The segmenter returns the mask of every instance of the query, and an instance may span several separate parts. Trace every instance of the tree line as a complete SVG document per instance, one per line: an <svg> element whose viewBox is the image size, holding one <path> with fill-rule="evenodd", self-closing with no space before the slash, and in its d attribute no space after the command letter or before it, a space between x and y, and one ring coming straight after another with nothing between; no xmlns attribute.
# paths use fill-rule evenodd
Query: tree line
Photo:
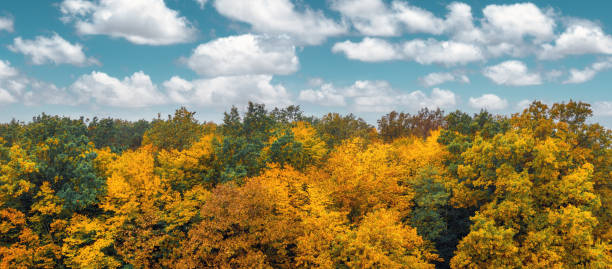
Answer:
<svg viewBox="0 0 612 269"><path fill-rule="evenodd" d="M193 112L181 107L169 117L133 122L109 118L78 119L42 114L28 123L16 121L0 125L0 268L579 268L612 268L612 130L587 121L592 114L589 104L572 101L549 106L536 101L523 111L509 116L493 115L486 111L473 114L424 109L415 114L392 112L378 120L378 129L353 114L330 113L321 117L305 116L298 105L268 110L264 105L250 103L242 114L235 107L224 114L223 123L199 122Z"/></svg>

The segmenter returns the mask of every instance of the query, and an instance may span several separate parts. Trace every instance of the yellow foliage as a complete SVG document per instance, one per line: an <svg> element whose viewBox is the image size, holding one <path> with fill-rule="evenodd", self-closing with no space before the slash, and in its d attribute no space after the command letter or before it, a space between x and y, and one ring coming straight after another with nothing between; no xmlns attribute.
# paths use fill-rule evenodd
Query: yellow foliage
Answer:
<svg viewBox="0 0 612 269"><path fill-rule="evenodd" d="M305 152L307 156L312 159L312 162L316 164L320 163L327 153L327 148L325 142L321 139L318 136L315 129L307 122L299 121L291 128L296 140L301 143Z"/></svg>
<svg viewBox="0 0 612 269"><path fill-rule="evenodd" d="M351 232L349 242L346 247L342 250L342 256L345 261L347 266L351 268L427 268L432 269L436 267L429 262L436 260L437 256L433 254L427 249L424 241L417 233L416 229L403 225L400 221L400 216L399 212L391 210L381 209L374 212L367 214L355 231Z"/></svg>
<svg viewBox="0 0 612 269"><path fill-rule="evenodd" d="M158 158L160 166L161 175L165 178L170 181L170 184L180 189L183 189L198 184L203 184L205 179L203 175L211 166L214 159L212 142L215 137L213 134L202 136L199 141L195 143L189 148L181 151L174 149L169 151L163 150L159 153ZM208 187L211 187L208 182Z"/></svg>
<svg viewBox="0 0 612 269"><path fill-rule="evenodd" d="M408 186L402 183L404 173L395 158L392 146L380 143L373 143L367 146L360 138L346 141L332 153L324 168L328 175L322 175L326 178L318 179L321 188L330 190L331 198L341 211L349 212L349 217L354 221L358 220L366 214L380 208L393 208L399 211L403 216L409 212L414 193Z"/></svg>
<svg viewBox="0 0 612 269"><path fill-rule="evenodd" d="M107 230L103 222L96 219L90 219L85 216L75 214L72 218L66 231L67 236L64 240L64 244L62 248L62 253L66 258L66 264L74 268L116 268L120 266L121 262L115 258L104 253L104 250L112 246L114 242L113 234Z"/></svg>

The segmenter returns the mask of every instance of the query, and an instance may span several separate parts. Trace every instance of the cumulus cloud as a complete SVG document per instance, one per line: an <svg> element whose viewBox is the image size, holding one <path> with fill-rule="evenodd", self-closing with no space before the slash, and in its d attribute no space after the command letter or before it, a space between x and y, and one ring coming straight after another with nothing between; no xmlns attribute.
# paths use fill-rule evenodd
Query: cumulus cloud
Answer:
<svg viewBox="0 0 612 269"><path fill-rule="evenodd" d="M353 0L334 0L331 4L331 8L341 13L345 17L349 19L354 27L361 33L365 35L376 36L394 36L400 33L398 22L386 4L380 0L361 0L357 1Z"/></svg>
<svg viewBox="0 0 612 269"><path fill-rule="evenodd" d="M48 104L62 104L69 105L74 104L74 99L66 92L65 88L61 88L51 83L44 82L27 76L21 73L7 61L0 60L0 103L9 103L22 102L27 105Z"/></svg>
<svg viewBox="0 0 612 269"><path fill-rule="evenodd" d="M516 108L521 111L528 108L533 102L534 101L527 99L525 99L520 101L516 104Z"/></svg>
<svg viewBox="0 0 612 269"><path fill-rule="evenodd" d="M507 5L488 5L483 10L484 20L483 27L489 35L495 35L488 38L507 40L522 41L525 36L529 36L535 38L536 42L541 42L549 40L554 37L554 32L555 22L550 13L546 13L532 3L519 3Z"/></svg>
<svg viewBox="0 0 612 269"><path fill-rule="evenodd" d="M507 100L501 98L496 95L492 94L485 94L477 98L471 97L469 99L469 104L472 108L492 110L501 110L507 108L508 104Z"/></svg>
<svg viewBox="0 0 612 269"><path fill-rule="evenodd" d="M498 4L487 5L482 10L482 18L474 18L471 7L465 3L453 2L447 5L448 12L445 17L438 17L426 10L409 4L405 1L395 0L388 2L381 0L331 0L331 9L337 11L360 33L366 36L379 36L384 37L399 36L407 32L449 36L447 41L435 41L439 43L446 42L450 48L454 44L463 44L472 51L476 47L479 52L470 56L478 55L477 59L502 57L506 55L514 57L524 57L532 54L541 59L557 59L572 55L595 54L612 54L612 36L605 33L601 26L587 20L562 17L550 8L541 8L532 3ZM364 40L368 42L364 44L348 42L337 43L344 48L344 52L350 48L359 48L374 44L377 48L384 48L388 59L397 59L390 56L391 48L381 40L376 40L375 44L372 39ZM385 59L373 57L365 52L361 52L365 56L353 58L366 60L373 59ZM435 43L426 43L427 47L437 46ZM565 23L560 28L557 19ZM424 40L412 43L419 46ZM557 32L558 27L563 31Z"/></svg>
<svg viewBox="0 0 612 269"><path fill-rule="evenodd" d="M13 87L18 86L12 78L18 75L18 70L11 66L10 62L6 61L0 60L0 104L4 104L17 102L16 97L6 88L11 86L12 83Z"/></svg>
<svg viewBox="0 0 612 269"><path fill-rule="evenodd" d="M84 35L107 35L118 38L123 38L135 44L148 45L165 45L190 42L195 39L197 31L185 17L181 17L177 11L170 9L165 5L164 0L102 0L94 2L85 0L64 0L60 6L64 22L74 22L77 32Z"/></svg>
<svg viewBox="0 0 612 269"><path fill-rule="evenodd" d="M407 108L411 110L417 110L424 107L431 108L442 108L455 106L457 98L453 92L436 88L433 89L430 95L418 90L407 93L395 90L385 81L357 81L346 90L346 95L352 98L353 104L353 108L358 111L369 112L387 112L393 109L402 109Z"/></svg>
<svg viewBox="0 0 612 269"><path fill-rule="evenodd" d="M397 17L398 21L402 23L408 32L416 33L419 32L423 33L440 34L446 29L444 20L438 18L428 11L415 6L412 6L404 2L394 1L392 4L392 8L395 12L395 16Z"/></svg>
<svg viewBox="0 0 612 269"><path fill-rule="evenodd" d="M195 0L196 2L200 7L201 8L203 9L208 1L209 0Z"/></svg>
<svg viewBox="0 0 612 269"><path fill-rule="evenodd" d="M409 41L403 44L403 52L406 58L411 59L422 64L442 64L448 66L459 64L466 64L472 62L484 60L484 57L481 51L478 47L471 44L449 41L438 41L433 39L423 40L415 40Z"/></svg>
<svg viewBox="0 0 612 269"><path fill-rule="evenodd" d="M430 12L421 8L397 1L392 2L390 6L379 0L336 0L331 3L331 8L339 12L352 23L353 27L362 34L372 36L396 36L405 31L414 33L419 32L424 33L439 34L444 31L444 21L438 18Z"/></svg>
<svg viewBox="0 0 612 269"><path fill-rule="evenodd" d="M470 81L466 75L462 74L457 74L446 72L435 72L427 75L424 77L418 79L424 86L429 87L441 84L448 82L455 82L469 83Z"/></svg>
<svg viewBox="0 0 612 269"><path fill-rule="evenodd" d="M582 20L583 21L575 21L569 25L565 31L554 41L554 44L546 44L542 45L542 53L538 56L543 59L558 59L563 58L569 55L594 54L612 54L612 36L605 34L601 27L590 22Z"/></svg>
<svg viewBox="0 0 612 269"><path fill-rule="evenodd" d="M346 106L345 98L341 93L340 95L331 83L325 83L320 85L320 89L309 89L300 91L298 99L301 101L317 104L323 106Z"/></svg>
<svg viewBox="0 0 612 269"><path fill-rule="evenodd" d="M19 73L18 72L16 68L12 67L9 61L6 61L0 60L0 79L3 79L15 76Z"/></svg>
<svg viewBox="0 0 612 269"><path fill-rule="evenodd" d="M400 51L392 44L384 40L376 38L370 38L366 37L361 42L357 43L348 40L343 42L336 43L332 48L332 52L337 53L344 53L347 58L367 62L376 62L394 60L403 58Z"/></svg>
<svg viewBox="0 0 612 269"><path fill-rule="evenodd" d="M17 99L8 92L7 90L0 88L0 104L14 103L17 102Z"/></svg>
<svg viewBox="0 0 612 269"><path fill-rule="evenodd" d="M487 77L497 84L504 85L517 86L538 85L542 83L541 75L537 73L529 73L526 65L519 61L514 60L510 60L501 63L497 65L488 67L483 70L483 75Z"/></svg>
<svg viewBox="0 0 612 269"><path fill-rule="evenodd" d="M455 106L457 102L457 97L453 92L436 88L429 95L421 91L405 92L393 89L387 81L360 80L347 87L336 88L332 83L323 83L319 89L310 89L301 91L299 99L302 101L325 106L350 106L353 110L364 112L387 112L394 109L406 109L417 110L424 107L431 108L446 108Z"/></svg>
<svg viewBox="0 0 612 269"><path fill-rule="evenodd" d="M335 36L345 33L348 30L346 26L326 17L321 10L314 10L306 6L299 9L289 0L215 0L214 5L219 13L231 19L247 23L251 25L255 31L262 33L275 34L286 34L294 38L296 41L311 45L322 44L328 37Z"/></svg>
<svg viewBox="0 0 612 269"><path fill-rule="evenodd" d="M287 38L279 37L271 37L248 34L244 35L220 38L198 46L189 58L185 59L186 64L198 74L206 76L225 76L259 74L280 74L284 75L293 73L297 71L299 67L299 61L295 53L295 48Z"/></svg>
<svg viewBox="0 0 612 269"><path fill-rule="evenodd" d="M14 52L23 54L28 57L32 64L41 65L49 63L53 63L57 65L62 64L69 64L78 66L82 66L99 63L95 58L88 57L84 54L82 45L78 44L72 44L64 39L55 32L51 37L38 36L33 40L25 40L20 37L15 38L13 44L9 45L9 49Z"/></svg>
<svg viewBox="0 0 612 269"><path fill-rule="evenodd" d="M174 77L163 83L171 100L178 103L211 106L219 106L226 107L230 105L239 105L251 101L268 105L279 106L285 106L291 104L290 95L282 84L272 84L272 75L246 75L244 76L224 76L207 79L198 79L191 81L186 80L179 77Z"/></svg>
<svg viewBox="0 0 612 269"><path fill-rule="evenodd" d="M465 3L453 2L447 5L448 12L444 18L436 16L432 13L419 7L413 6L404 1L397 0L386 3L381 0L333 0L330 7L337 11L352 24L354 28L362 34L368 36L398 36L405 32L414 33L423 33L437 35L445 34L450 37L450 41L478 46L483 54L488 57L497 57L507 54L515 56L523 56L527 54L536 52L537 45L552 40L555 35L554 31L556 26L555 15L551 10L543 10L531 3L524 3L505 5L488 5L482 10L483 16L478 27L474 23L471 7Z"/></svg>
<svg viewBox="0 0 612 269"><path fill-rule="evenodd" d="M599 61L594 63L590 66L586 67L587 68L581 70L573 68L569 71L570 75L568 79L563 82L565 84L573 84L582 83L590 80L594 78L596 74L607 69L612 68L612 57L604 61Z"/></svg>
<svg viewBox="0 0 612 269"><path fill-rule="evenodd" d="M1 17L0 18L0 31L14 32L14 21L12 17L9 17L3 16Z"/></svg>
<svg viewBox="0 0 612 269"><path fill-rule="evenodd" d="M78 98L78 103L89 103L91 102L104 105L118 107L142 107L166 103L166 98L151 81L150 77L141 71L134 73L131 77L126 77L121 80L102 72L95 71L90 74L83 75L76 80L69 88L70 92L75 93Z"/></svg>
<svg viewBox="0 0 612 269"><path fill-rule="evenodd" d="M400 59L409 61L411 60L423 64L441 64L446 66L450 66L484 60L484 56L479 47L470 44L451 41L439 41L432 39L425 40L417 39L405 42L400 45L396 44L392 44L384 40L375 38L364 38L361 42L355 43L351 41L347 41L336 43L331 50L336 53L340 52L345 54L347 58L361 61L372 62L393 60Z"/></svg>
<svg viewBox="0 0 612 269"><path fill-rule="evenodd" d="M595 102L593 106L593 111L594 115L599 116L612 116L612 101L602 101L598 102Z"/></svg>

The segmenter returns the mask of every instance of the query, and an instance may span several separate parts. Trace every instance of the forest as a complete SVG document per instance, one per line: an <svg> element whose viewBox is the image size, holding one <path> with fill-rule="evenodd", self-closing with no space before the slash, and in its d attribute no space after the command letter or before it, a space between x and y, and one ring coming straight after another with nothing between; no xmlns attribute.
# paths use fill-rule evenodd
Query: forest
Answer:
<svg viewBox="0 0 612 269"><path fill-rule="evenodd" d="M354 114L329 113L320 117L306 116L298 105L272 109L251 102L242 111L233 106L219 123L197 121L194 112L182 107L172 115L151 120L129 121L110 118L77 119L43 114L27 122L15 121L0 125L0 268L612 268L612 131L592 121L590 104L573 101L549 105L536 101L527 108L513 115L494 115L484 110L475 114L424 109L415 114L394 111L379 118L376 128Z"/></svg>

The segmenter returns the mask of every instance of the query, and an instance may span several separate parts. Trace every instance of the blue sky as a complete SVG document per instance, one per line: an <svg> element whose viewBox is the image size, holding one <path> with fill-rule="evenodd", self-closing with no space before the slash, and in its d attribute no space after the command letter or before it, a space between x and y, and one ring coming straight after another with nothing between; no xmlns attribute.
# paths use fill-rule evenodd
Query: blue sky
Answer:
<svg viewBox="0 0 612 269"><path fill-rule="evenodd" d="M249 100L275 106L298 104L309 114L320 115L326 112L354 113L373 123L382 115L392 110L414 112L423 107L475 112L485 108L495 113L509 114L519 111L533 99L549 103L573 99L592 103L595 115L593 120L612 127L612 22L610 1L544 1L530 2L496 1L315 0L81 0L46 1L3 1L0 6L0 121L25 120L43 112L70 116L140 118L151 119L159 113L168 114L181 105L197 112L200 120L220 121L223 112L233 105L243 107Z"/></svg>

